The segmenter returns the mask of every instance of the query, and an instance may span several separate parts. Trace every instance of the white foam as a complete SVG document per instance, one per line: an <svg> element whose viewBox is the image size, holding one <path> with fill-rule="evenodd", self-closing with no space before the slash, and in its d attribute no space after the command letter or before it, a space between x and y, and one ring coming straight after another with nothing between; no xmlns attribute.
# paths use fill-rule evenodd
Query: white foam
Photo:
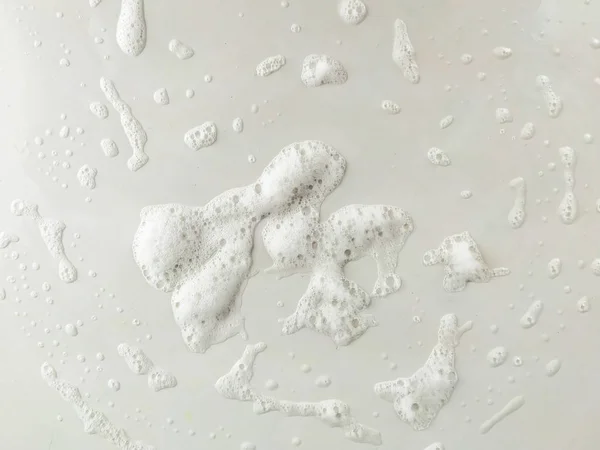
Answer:
<svg viewBox="0 0 600 450"><path fill-rule="evenodd" d="M88 434L97 434L120 450L157 450L153 446L147 445L140 441L132 441L129 437L124 429L119 429L101 412L92 408L88 403L84 401L78 388L74 385L62 379L58 378L57 372L53 366L46 362L41 365L41 375L43 380L51 387L58 391L63 400L71 404L82 423L84 431Z"/></svg>
<svg viewBox="0 0 600 450"><path fill-rule="evenodd" d="M513 205L508 214L508 221L512 228L516 229L522 226L526 217L525 207L526 203L526 181L521 177L517 177L509 182L509 186L515 193L515 198Z"/></svg>
<svg viewBox="0 0 600 450"><path fill-rule="evenodd" d="M194 54L194 50L188 45L182 42L177 39L173 39L169 42L168 47L169 51L175 55L181 60L185 60L191 58Z"/></svg>
<svg viewBox="0 0 600 450"><path fill-rule="evenodd" d="M484 260L476 243L467 231L444 238L444 239L438 248L432 249L426 252L423 257L423 263L427 266L438 264L443 264L445 276L443 280L443 287L448 292L458 292L463 290L466 286L468 282L487 283L494 277L505 276L510 273L509 269L503 267L490 269Z"/></svg>
<svg viewBox="0 0 600 450"><path fill-rule="evenodd" d="M119 355L123 357L130 370L136 374L147 375L148 386L156 392L165 389L177 386L177 379L172 373L168 372L161 368L155 366L149 357L145 354L143 350L137 347L131 346L125 343L120 343L117 348Z"/></svg>
<svg viewBox="0 0 600 450"><path fill-rule="evenodd" d="M549 279L553 279L555 278L560 274L562 267L562 263L560 259L558 258L554 258L549 261L549 262L547 266Z"/></svg>
<svg viewBox="0 0 600 450"><path fill-rule="evenodd" d="M153 96L154 102L160 105L167 105L171 102L170 101L167 89L165 88L159 88L154 92Z"/></svg>
<svg viewBox="0 0 600 450"><path fill-rule="evenodd" d="M592 273L596 276L600 276L600 258L595 258L590 264L590 269Z"/></svg>
<svg viewBox="0 0 600 450"><path fill-rule="evenodd" d="M550 361L545 365L545 372L548 377L552 377L557 374L560 369L562 365L561 361L558 359L554 359Z"/></svg>
<svg viewBox="0 0 600 450"><path fill-rule="evenodd" d="M529 122L528 122L523 125L523 126L520 132L520 138L524 140L529 140L533 138L535 134L535 127L533 123Z"/></svg>
<svg viewBox="0 0 600 450"><path fill-rule="evenodd" d="M583 313L587 313L590 309L590 305L589 300L587 296L583 296L578 300L576 305L578 312Z"/></svg>
<svg viewBox="0 0 600 450"><path fill-rule="evenodd" d="M89 0L89 3L90 7L94 8L98 6L102 1L103 0Z"/></svg>
<svg viewBox="0 0 600 450"><path fill-rule="evenodd" d="M428 159L432 164L445 167L451 165L451 160L447 154L443 150L433 147L428 150L427 155Z"/></svg>
<svg viewBox="0 0 600 450"><path fill-rule="evenodd" d="M318 141L304 141L288 145L273 159L254 183L222 193L202 207L190 207L176 204L158 205L144 208L141 213L141 222L134 238L133 247L134 258L149 284L166 292L173 292L172 305L176 322L180 326L185 343L194 352L204 352L211 346L237 334L245 335L243 318L240 311L243 290L250 274L254 230L259 221L268 215L272 217L281 212L288 213L291 201L305 203L328 194L341 181L345 168L345 162L342 156L332 148Z"/></svg>
<svg viewBox="0 0 600 450"><path fill-rule="evenodd" d="M490 350L487 355L486 359L489 365L494 368L504 364L508 356L508 353L505 347L499 346Z"/></svg>
<svg viewBox="0 0 600 450"><path fill-rule="evenodd" d="M563 106L561 97L557 95L554 91L550 80L547 76L543 75L536 76L536 85L541 91L543 95L544 100L546 104L548 115L553 118L557 118L560 114L562 110Z"/></svg>
<svg viewBox="0 0 600 450"><path fill-rule="evenodd" d="M92 113L93 114L100 119L105 119L107 118L109 114L107 106L102 103L98 102L94 102L90 103L89 108Z"/></svg>
<svg viewBox="0 0 600 450"><path fill-rule="evenodd" d="M521 318L520 323L523 328L530 328L537 324L543 310L543 302L539 300L534 300L530 305Z"/></svg>
<svg viewBox="0 0 600 450"><path fill-rule="evenodd" d="M392 55L393 61L402 69L404 77L413 84L419 83L420 79L420 72L415 57L416 56L414 47L408 35L406 24L401 19L396 19L394 23L394 35Z"/></svg>
<svg viewBox="0 0 600 450"><path fill-rule="evenodd" d="M286 64L286 60L284 56L280 55L276 55L274 56L270 56L265 59L258 64L256 68L256 74L262 77L266 77L279 70Z"/></svg>
<svg viewBox="0 0 600 450"><path fill-rule="evenodd" d="M450 115L447 115L441 119L439 123L440 129L444 129L448 127L452 124L454 120L454 116Z"/></svg>
<svg viewBox="0 0 600 450"><path fill-rule="evenodd" d="M327 375L319 375L315 380L315 385L318 387L324 388L330 386L331 384L331 377Z"/></svg>
<svg viewBox="0 0 600 450"><path fill-rule="evenodd" d="M232 120L232 128L234 132L238 133L242 133L244 128L243 118L238 117Z"/></svg>
<svg viewBox="0 0 600 450"><path fill-rule="evenodd" d="M559 148L559 153L564 170L565 192L557 211L561 221L565 224L571 224L576 220L578 213L578 203L574 193L575 180L574 171L576 164L576 155L574 150L570 147L567 146Z"/></svg>
<svg viewBox="0 0 600 450"><path fill-rule="evenodd" d="M443 444L439 442L434 442L426 447L424 450L445 450L445 448Z"/></svg>
<svg viewBox="0 0 600 450"><path fill-rule="evenodd" d="M472 327L472 323L468 322L459 328L457 317L453 314L447 314L441 318L438 334L438 341L424 365L409 377L382 382L375 384L374 391L381 398L392 403L395 411L402 421L410 425L416 430L423 430L429 427L442 408L450 399L458 381L458 376L455 366L455 348L458 344L463 333Z"/></svg>
<svg viewBox="0 0 600 450"><path fill-rule="evenodd" d="M59 132L59 136L64 139L68 137L70 133L70 128L67 126L62 126Z"/></svg>
<svg viewBox="0 0 600 450"><path fill-rule="evenodd" d="M96 186L96 182L95 178L97 174L97 169L91 168L88 164L84 164L77 172L77 178L81 186L88 189L93 190Z"/></svg>
<svg viewBox="0 0 600 450"><path fill-rule="evenodd" d="M298 272L313 271L307 291L299 301L295 312L283 321L283 334L290 334L307 327L330 337L338 345L347 345L360 336L370 327L376 325L376 320L362 312L371 302L371 296L384 296L397 291L401 285L401 280L395 272L399 252L414 229L412 218L400 208L386 205L348 205L335 212L323 223L319 223L319 207L322 197L309 204L301 204L289 213L276 215L269 218L263 230L263 242L274 263L267 271L286 274ZM348 262L360 259L367 255L372 255L377 265L377 279L370 295L354 282L345 277L343 269Z"/></svg>
<svg viewBox="0 0 600 450"><path fill-rule="evenodd" d="M144 13L144 0L121 0L121 7L116 29L116 40L118 45L125 54L131 56L138 56L144 50L146 43L146 37L147 31Z"/></svg>
<svg viewBox="0 0 600 450"><path fill-rule="evenodd" d="M506 108L497 108L495 113L496 121L501 124L509 123L513 121L513 118L511 112Z"/></svg>
<svg viewBox="0 0 600 450"><path fill-rule="evenodd" d="M116 143L111 139L106 138L101 140L100 145L103 152L107 157L116 157L119 153L118 147Z"/></svg>
<svg viewBox="0 0 600 450"><path fill-rule="evenodd" d="M466 53L461 55L460 60L463 64L467 65L471 63L473 60L473 56L470 54Z"/></svg>
<svg viewBox="0 0 600 450"><path fill-rule="evenodd" d="M383 110L389 114L393 115L398 114L401 110L400 106L396 103L390 100L383 100L381 104L381 106L382 110Z"/></svg>
<svg viewBox="0 0 600 450"><path fill-rule="evenodd" d="M367 14L367 8L365 4L360 0L341 0L338 5L338 12L340 17L346 24L355 25L359 24L366 18Z"/></svg>
<svg viewBox="0 0 600 450"><path fill-rule="evenodd" d="M234 363L229 372L217 380L215 388L219 394L228 399L250 402L253 402L253 409L256 414L262 414L274 411L278 411L287 416L294 416L315 417L331 427L338 427L343 429L346 438L359 443L368 443L374 445L381 445L382 441L379 431L368 427L356 421L351 413L349 405L339 400L326 400L319 402L300 402L281 400L259 394L254 389L251 384L254 371L254 365L257 355L266 349L266 344L262 343L246 346L242 357Z"/></svg>
<svg viewBox="0 0 600 450"><path fill-rule="evenodd" d="M213 145L216 141L217 137L217 129L214 122L208 121L187 131L184 136L184 142L190 149L197 150Z"/></svg>
<svg viewBox="0 0 600 450"><path fill-rule="evenodd" d="M494 56L498 59L502 60L507 59L512 56L512 49L507 47L497 46L499 47L495 47L492 51L493 56Z"/></svg>
<svg viewBox="0 0 600 450"><path fill-rule="evenodd" d="M521 408L524 404L525 400L523 396L516 396L507 403L501 410L496 413L489 419L482 423L480 427L480 432L484 434L488 433L493 427L503 420L509 415Z"/></svg>
<svg viewBox="0 0 600 450"><path fill-rule="evenodd" d="M0 249L3 249L7 247L12 243L16 243L19 242L19 237L16 235L10 233L2 232L4 231L0 232Z"/></svg>
<svg viewBox="0 0 600 450"><path fill-rule="evenodd" d="M347 81L348 75L343 65L335 59L327 55L310 54L304 59L301 72L301 79L305 86L310 87L317 87L322 85L331 84L336 85L343 84Z"/></svg>
<svg viewBox="0 0 600 450"><path fill-rule="evenodd" d="M148 157L144 150L145 145L147 141L147 135L141 124L133 114L131 108L126 102L122 100L112 81L103 77L100 80L100 87L107 99L113 107L120 115L121 124L134 154L128 159L127 164L128 168L132 171L137 171L148 162Z"/></svg>
<svg viewBox="0 0 600 450"><path fill-rule="evenodd" d="M50 254L58 263L58 274L60 279L66 283L73 283L77 278L77 270L67 257L65 251L63 243L63 233L66 226L63 222L55 219L47 218L42 217L39 213L37 204L30 203L17 199L12 202L11 207L11 212L16 216L24 216L31 217L38 227L43 240Z"/></svg>

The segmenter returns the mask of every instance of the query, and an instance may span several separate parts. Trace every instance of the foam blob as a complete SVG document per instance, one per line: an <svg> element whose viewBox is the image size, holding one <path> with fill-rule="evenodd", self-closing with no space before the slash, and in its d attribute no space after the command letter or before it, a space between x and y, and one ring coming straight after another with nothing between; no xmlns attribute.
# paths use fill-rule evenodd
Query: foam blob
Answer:
<svg viewBox="0 0 600 450"><path fill-rule="evenodd" d="M343 429L346 438L355 442L376 445L382 445L381 434L376 430L357 422L352 415L349 405L339 400L326 400L319 402L300 402L281 400L259 394L254 389L251 384L254 372L254 365L257 355L266 349L266 344L262 343L246 346L241 358L235 362L229 372L217 380L215 388L225 399L253 402L253 409L256 414L262 414L274 411L278 411L287 416L315 417L330 427L338 427Z"/></svg>
<svg viewBox="0 0 600 450"><path fill-rule="evenodd" d="M554 359L550 361L545 365L545 372L548 377L552 377L557 374L560 369L562 365L561 361L558 359Z"/></svg>
<svg viewBox="0 0 600 450"><path fill-rule="evenodd" d="M322 85L331 84L336 85L343 84L347 81L348 75L345 68L340 62L329 56L325 55L310 54L304 59L301 74L301 79L305 86L310 87L317 87Z"/></svg>
<svg viewBox="0 0 600 450"><path fill-rule="evenodd" d="M188 45L182 42L177 39L173 39L169 42L168 47L169 51L175 55L181 60L185 60L191 58L194 54L194 50Z"/></svg>
<svg viewBox="0 0 600 450"><path fill-rule="evenodd" d="M125 54L131 56L138 56L144 50L146 43L146 37L147 31L144 13L144 0L121 0L121 7L116 29L116 40L118 45Z"/></svg>
<svg viewBox="0 0 600 450"><path fill-rule="evenodd" d="M564 170L563 174L565 182L565 192L557 211L561 221L565 224L571 224L576 220L578 213L578 203L574 193L575 180L574 173L576 162L576 156L575 151L570 147L567 146L559 148L559 153Z"/></svg>
<svg viewBox="0 0 600 450"><path fill-rule="evenodd" d="M562 268L562 263L560 259L558 258L554 258L549 261L547 268L548 276L551 280L552 279L556 278L560 273Z"/></svg>
<svg viewBox="0 0 600 450"><path fill-rule="evenodd" d="M512 56L512 49L507 47L497 46L499 47L495 47L492 51L493 56L497 58L498 59L503 60L507 59Z"/></svg>
<svg viewBox="0 0 600 450"><path fill-rule="evenodd" d="M120 115L120 121L133 152L133 155L128 159L127 164L128 168L132 171L137 171L147 163L149 159L144 150L145 145L147 141L147 135L141 124L133 114L129 105L122 100L112 81L103 77L100 80L100 86L106 97L113 107Z"/></svg>
<svg viewBox="0 0 600 450"><path fill-rule="evenodd" d="M450 115L447 115L440 120L439 125L440 129L444 129L449 127L453 122L454 120L454 116Z"/></svg>
<svg viewBox="0 0 600 450"><path fill-rule="evenodd" d="M458 344L462 335L473 326L470 321L459 327L457 317L453 314L447 314L441 318L438 334L438 341L424 365L409 377L382 382L375 384L374 389L377 396L393 404L394 410L401 420L410 425L416 430L423 430L429 427L442 408L450 399L458 381L458 375L455 368L455 348Z"/></svg>
<svg viewBox="0 0 600 450"><path fill-rule="evenodd" d="M81 186L88 189L93 190L96 186L96 182L95 178L97 174L97 169L91 168L88 164L84 164L77 172L77 178Z"/></svg>
<svg viewBox="0 0 600 450"><path fill-rule="evenodd" d="M587 313L590 309L590 305L589 300L587 296L583 296L578 300L576 305L577 309L578 312L583 313Z"/></svg>
<svg viewBox="0 0 600 450"><path fill-rule="evenodd" d="M450 165L451 161L448 155L442 150L435 147L433 147L428 150L427 155L428 160L434 165L442 166L445 167Z"/></svg>
<svg viewBox="0 0 600 450"><path fill-rule="evenodd" d="M489 419L482 423L480 427L480 433L485 434L489 432L492 428L505 418L519 409L524 405L525 401L524 396L516 396L507 403L501 410L496 413Z"/></svg>
<svg viewBox="0 0 600 450"><path fill-rule="evenodd" d="M73 283L77 278L77 270L67 257L65 251L63 243L63 233L66 226L63 222L55 219L47 218L42 217L39 213L37 204L30 203L17 199L12 202L11 207L11 212L16 216L26 216L32 218L38 227L43 240L50 254L58 262L58 274L60 279L66 283Z"/></svg>
<svg viewBox="0 0 600 450"><path fill-rule="evenodd" d="M503 267L490 269L484 260L476 243L468 232L464 232L443 238L444 239L439 247L425 252L423 259L424 265L429 266L437 264L443 264L444 268L445 276L443 280L443 287L448 292L458 292L464 290L468 282L487 283L494 277L505 276L510 273L509 269Z"/></svg>
<svg viewBox="0 0 600 450"><path fill-rule="evenodd" d="M381 106L382 110L392 115L398 114L401 110L400 106L394 102L390 100L383 100L381 104Z"/></svg>
<svg viewBox="0 0 600 450"><path fill-rule="evenodd" d="M177 386L177 380L175 376L161 368L155 367L151 359L147 356L143 350L137 347L129 345L125 343L120 343L117 348L118 354L122 356L130 370L136 374L141 375L147 375L147 380L148 386L156 392L165 389Z"/></svg>
<svg viewBox="0 0 600 450"><path fill-rule="evenodd" d="M361 313L371 302L371 296L383 296L397 291L401 285L401 280L395 272L398 255L414 228L412 218L399 207L380 205L349 205L335 212L323 223L318 222L321 197L317 197L314 201L299 205L288 213L276 215L269 218L263 230L263 242L274 263L267 271L289 275L296 272L312 271L308 289L298 303L296 311L283 322L283 334L290 334L307 327L330 337L338 345L347 345L377 323L371 316ZM370 254L377 264L378 276L370 295L355 283L344 276L343 269L348 262L360 259Z"/></svg>
<svg viewBox="0 0 600 450"><path fill-rule="evenodd" d="M93 114L100 119L105 119L107 118L109 114L107 106L102 103L98 102L94 102L90 103L89 108L92 113Z"/></svg>
<svg viewBox="0 0 600 450"><path fill-rule="evenodd" d="M167 105L170 103L170 99L167 91L166 88L159 88L154 92L153 96L154 102L160 105Z"/></svg>
<svg viewBox="0 0 600 450"><path fill-rule="evenodd" d="M496 120L499 124L503 124L512 122L513 118L511 112L506 108L497 108L495 114Z"/></svg>
<svg viewBox="0 0 600 450"><path fill-rule="evenodd" d="M214 122L208 121L187 131L184 136L184 142L190 149L197 150L213 145L216 141L217 137L217 129Z"/></svg>
<svg viewBox="0 0 600 450"><path fill-rule="evenodd" d="M266 77L279 70L286 64L286 60L284 56L280 55L277 55L268 57L264 60L259 63L256 68L256 74L262 77Z"/></svg>
<svg viewBox="0 0 600 450"><path fill-rule="evenodd" d="M172 373L168 372L163 369L155 367L152 367L148 374L148 386L156 392L165 389L172 388L177 386L177 379Z"/></svg>
<svg viewBox="0 0 600 450"><path fill-rule="evenodd" d="M508 221L511 227L515 229L520 228L524 223L526 216L525 208L526 202L526 181L521 177L517 177L509 182L509 186L515 193L515 198L513 205L508 214Z"/></svg>
<svg viewBox="0 0 600 450"><path fill-rule="evenodd" d="M524 328L530 328L537 324L543 310L543 302L539 300L534 300L530 305L523 315L520 320L520 325Z"/></svg>
<svg viewBox="0 0 600 450"><path fill-rule="evenodd" d="M508 355L506 348L502 346L498 346L490 350L487 355L486 359L489 365L494 368L499 366L503 364L506 360Z"/></svg>
<svg viewBox="0 0 600 450"><path fill-rule="evenodd" d="M238 117L232 120L232 128L234 132L238 133L238 134L243 132L244 126L244 124L243 119L242 119Z"/></svg>
<svg viewBox="0 0 600 450"><path fill-rule="evenodd" d="M355 25L359 24L366 18L367 14L367 8L365 4L360 0L340 0L338 7L338 12L340 17L346 24Z"/></svg>
<svg viewBox="0 0 600 450"><path fill-rule="evenodd" d="M100 145L103 152L105 156L110 157L116 157L119 153L118 147L116 143L111 139L106 138L101 140Z"/></svg>
<svg viewBox="0 0 600 450"><path fill-rule="evenodd" d="M244 321L240 311L243 290L250 275L254 229L260 220L268 216L285 215L299 204L308 204L330 192L341 181L345 168L345 160L337 151L319 141L304 141L288 145L270 162L256 181L244 187L232 189L219 195L204 206L192 207L174 204L145 207L140 214L141 222L135 235L133 245L133 255L147 282L157 289L173 293L171 301L176 322L180 326L185 343L193 352L204 352L211 346L237 334L245 336Z"/></svg>
<svg viewBox="0 0 600 450"><path fill-rule="evenodd" d="M543 75L536 76L536 85L538 89L542 92L544 100L547 108L548 114L551 118L557 118L560 114L562 110L563 106L561 97L557 95L554 91L550 80L547 76Z"/></svg>
<svg viewBox="0 0 600 450"><path fill-rule="evenodd" d="M396 19L394 23L394 36L392 54L392 59L401 69L405 78L413 84L419 83L420 79L420 72L415 57L415 50L411 41L408 35L406 24L400 19Z"/></svg>
<svg viewBox="0 0 600 450"><path fill-rule="evenodd" d="M49 387L54 388L60 395L62 399L71 404L81 422L82 422L84 431L88 434L95 434L101 437L113 445L120 450L156 450L155 446L147 445L140 441L132 441L129 437L124 429L119 429L101 412L92 408L88 403L84 401L79 389L74 385L64 380L59 378L56 369L46 362L41 365L41 375L43 380L47 383Z"/></svg>
<svg viewBox="0 0 600 450"><path fill-rule="evenodd" d="M529 140L533 138L535 134L535 127L533 123L529 122L524 124L520 132L520 138L524 140Z"/></svg>
<svg viewBox="0 0 600 450"><path fill-rule="evenodd" d="M20 240L18 236L13 234L7 233L2 231L1 233L0 231L0 249L3 249L7 247L12 243L16 243Z"/></svg>

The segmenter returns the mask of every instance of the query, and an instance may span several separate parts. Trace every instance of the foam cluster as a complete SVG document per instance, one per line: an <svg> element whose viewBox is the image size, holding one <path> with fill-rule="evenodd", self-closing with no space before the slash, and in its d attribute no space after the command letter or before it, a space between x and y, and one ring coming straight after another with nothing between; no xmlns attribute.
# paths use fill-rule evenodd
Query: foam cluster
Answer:
<svg viewBox="0 0 600 450"><path fill-rule="evenodd" d="M458 292L464 290L468 282L487 283L494 277L505 276L509 274L510 270L502 267L498 268L490 269L484 260L476 243L468 232L461 233L446 237L438 248L428 250L423 257L423 261L424 265L429 266L437 264L443 264L444 268L445 276L443 280L443 287L448 292Z"/></svg>
<svg viewBox="0 0 600 450"><path fill-rule="evenodd" d="M286 58L282 55L277 55L268 57L259 63L256 68L256 74L262 77L266 77L279 70L286 64Z"/></svg>
<svg viewBox="0 0 600 450"><path fill-rule="evenodd" d="M560 114L563 108L563 105L561 97L557 95L553 89L550 79L544 75L540 75L536 77L536 85L538 89L542 92L548 113L551 118L557 118Z"/></svg>
<svg viewBox="0 0 600 450"><path fill-rule="evenodd" d="M1 233L0 231L0 249L4 249L5 248L12 243L20 242L19 241L19 237L16 235L8 233L2 231Z"/></svg>
<svg viewBox="0 0 600 450"><path fill-rule="evenodd" d="M175 56L181 60L185 60L191 58L195 53L192 47L182 42L177 39L173 39L169 42L168 47L169 51L173 53Z"/></svg>
<svg viewBox="0 0 600 450"><path fill-rule="evenodd" d="M105 156L112 158L117 156L119 153L118 147L114 140L107 138L101 140L100 145L103 152Z"/></svg>
<svg viewBox="0 0 600 450"><path fill-rule="evenodd" d="M130 370L136 374L141 375L147 375L148 386L156 392L165 389L177 386L177 379L173 374L159 367L156 367L149 357L144 353L142 349L123 343L117 347L119 355L123 357Z"/></svg>
<svg viewBox="0 0 600 450"><path fill-rule="evenodd" d="M338 10L341 19L347 24L352 25L356 25L362 22L366 18L367 14L367 8L364 2L360 0L343 0L339 3Z"/></svg>
<svg viewBox="0 0 600 450"><path fill-rule="evenodd" d="M144 13L144 0L121 0L121 7L116 29L116 39L117 43L123 52L130 56L138 56L145 49L147 31Z"/></svg>
<svg viewBox="0 0 600 450"><path fill-rule="evenodd" d="M335 59L327 55L310 54L304 59L301 72L301 79L305 86L310 87L317 87L322 85L331 84L336 85L343 84L347 81L348 77L347 71L341 63Z"/></svg>
<svg viewBox="0 0 600 450"><path fill-rule="evenodd" d="M424 365L409 377L382 382L375 384L374 391L381 398L392 403L396 414L406 423L412 426L416 430L423 430L429 427L442 408L449 400L458 381L458 375L455 369L455 348L458 344L463 333L471 329L472 325L470 321L459 327L457 317L453 314L447 314L441 318L438 334L438 341Z"/></svg>
<svg viewBox="0 0 600 450"><path fill-rule="evenodd" d="M96 185L96 181L95 179L98 172L97 169L91 167L87 164L85 164L77 171L77 178L81 186L91 190L95 189Z"/></svg>
<svg viewBox="0 0 600 450"><path fill-rule="evenodd" d="M119 429L101 412L92 408L88 403L84 401L79 389L74 385L64 380L59 378L56 370L53 366L45 362L41 367L41 374L42 378L48 385L56 390L64 400L71 404L77 415L82 422L85 432L89 434L97 434L120 450L156 450L154 446L148 445L140 441L132 441L129 437L124 429Z"/></svg>
<svg viewBox="0 0 600 450"><path fill-rule="evenodd" d="M227 399L249 402L253 402L253 409L256 414L262 414L274 411L278 411L287 416L293 416L314 417L332 428L342 428L347 439L360 443L367 443L373 445L382 445L381 433L356 421L352 415L349 405L337 399L331 399L318 402L301 402L282 400L260 394L256 392L251 384L254 372L254 366L257 355L266 349L266 344L260 343L246 346L241 358L235 362L229 372L217 380L215 387L218 393Z"/></svg>
<svg viewBox="0 0 600 450"><path fill-rule="evenodd" d="M559 148L560 159L564 169L563 174L565 182L565 192L557 211L561 221L565 224L571 224L576 220L578 213L578 203L574 193L575 182L574 171L576 163L576 156L575 151L570 147L567 146Z"/></svg>
<svg viewBox="0 0 600 450"><path fill-rule="evenodd" d="M214 122L208 121L187 131L184 136L184 142L190 149L197 150L210 146L216 142L217 136L217 129Z"/></svg>
<svg viewBox="0 0 600 450"><path fill-rule="evenodd" d="M410 82L414 84L419 83L420 79L420 72L416 60L416 55L414 47L409 37L406 25L401 19L397 19L394 23L394 34L392 54L392 59L401 69L405 78Z"/></svg>

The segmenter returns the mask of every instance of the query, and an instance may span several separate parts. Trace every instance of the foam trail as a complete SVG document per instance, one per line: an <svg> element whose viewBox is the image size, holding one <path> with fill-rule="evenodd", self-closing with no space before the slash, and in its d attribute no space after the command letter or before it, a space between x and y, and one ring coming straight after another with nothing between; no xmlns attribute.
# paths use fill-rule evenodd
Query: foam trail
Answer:
<svg viewBox="0 0 600 450"><path fill-rule="evenodd" d="M567 146L559 148L559 153L564 169L565 193L558 207L558 214L561 220L565 224L571 224L576 220L578 212L578 204L574 192L575 181L574 172L576 161L576 156L575 151L570 147Z"/></svg>
<svg viewBox="0 0 600 450"><path fill-rule="evenodd" d="M489 432L494 426L504 419L509 415L521 408L524 404L525 400L523 396L516 396L507 403L501 410L496 413L489 419L482 423L480 430L481 434L485 434Z"/></svg>
<svg viewBox="0 0 600 450"><path fill-rule="evenodd" d="M100 80L100 87L107 99L113 107L120 115L121 124L134 154L128 159L127 164L128 168L132 171L136 171L145 165L149 159L144 150L145 145L147 141L147 135L141 124L133 114L129 105L122 100L113 82L103 76Z"/></svg>
<svg viewBox="0 0 600 450"><path fill-rule="evenodd" d="M394 35L392 55L393 61L402 69L404 77L413 84L419 83L420 79L420 75L419 68L415 59L415 49L408 35L406 24L401 19L397 19L394 23Z"/></svg>

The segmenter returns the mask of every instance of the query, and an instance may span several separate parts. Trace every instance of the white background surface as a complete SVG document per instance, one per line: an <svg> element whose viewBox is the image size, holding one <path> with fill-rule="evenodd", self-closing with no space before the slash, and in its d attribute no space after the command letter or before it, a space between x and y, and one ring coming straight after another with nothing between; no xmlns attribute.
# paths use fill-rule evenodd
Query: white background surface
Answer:
<svg viewBox="0 0 600 450"><path fill-rule="evenodd" d="M109 449L111 444L85 433L71 407L39 377L41 362L49 360L63 377L91 394L90 404L135 438L163 449L237 449L244 440L255 443L258 449L290 449L293 435L302 438L302 449L360 448L336 431L311 418L287 418L277 413L255 416L250 405L222 399L212 386L228 370L247 344L237 336L199 356L186 350L171 314L170 297L147 286L130 253L142 206L171 202L200 206L228 188L251 183L282 147L296 141L315 138L333 146L349 160L344 182L324 201L322 218L347 203L392 204L411 212L416 228L399 257L399 273L405 283L398 293L379 300L368 310L381 322L348 347L336 348L328 338L308 330L282 337L277 319L292 313L308 281L303 275L279 280L261 273L250 280L242 301L250 342L266 341L268 349L257 358L254 383L260 390L268 377L279 381L278 398L315 401L334 397L349 403L356 419L383 432L383 449L421 449L438 440L449 450L590 450L598 448L598 385L600 328L596 324L598 282L589 269L590 260L599 257L597 212L600 124L600 51L590 47L591 38L600 36L600 2L558 1L368 1L369 15L359 26L345 25L338 16L335 1L291 0L289 9L272 0L146 2L148 37L145 51L136 59L123 54L114 40L119 1L105 0L94 10L84 1L37 1L32 12L18 2L5 0L0 6L1 89L0 230L16 233L22 240L2 251L0 286L7 290L7 299L0 303L0 447L4 449ZM475 325L458 346L456 366L461 382L428 431L417 432L396 417L391 404L374 396L373 383L411 374L423 364L435 343L440 316L450 311ZM423 267L421 254L449 235L470 230L490 266L510 267L512 275L483 284L469 284L463 292L449 295L442 288L443 267ZM100 76L110 77L147 131L149 163L135 174L125 167L130 150L114 109L103 122L89 112L90 101L106 102L98 83ZM10 215L9 204L17 197L38 203L41 214L66 222L64 241L67 253L80 272L78 282L63 284L32 220ZM131 373L115 350L118 344L137 340L151 359L178 377L178 387L156 393L148 389L144 378ZM300 81L301 60L310 53L328 54L343 63L350 77L345 85L307 88ZM581 215L573 225L562 225L555 211L564 189L558 148L567 144L577 151L576 188ZM404 19L417 54L422 82L412 86L391 59L394 19ZM515 197L507 182L518 175L528 182L527 218L522 228L514 231L505 219ZM216 144L196 152L184 146L183 133L210 119L220 129ZM534 77L548 75L565 105L560 118L550 119ZM525 395L526 405L483 436L478 426L516 395ZM532 293L546 305L539 323L526 331L518 325ZM366 259L348 267L348 275L369 289L375 277L375 263ZM257 63L274 54L284 54L288 64L266 79L253 75ZM97 188L90 193L79 186L75 174L84 162L98 169ZM488 349L504 344L511 354L506 364L492 370L484 359ZM166 46L175 37L195 48L195 57L180 62ZM453 159L448 168L431 166L425 156L431 146L443 148ZM121 154L112 160L104 156L98 143L105 137L117 141ZM563 261L562 275L551 281L545 272L548 261L556 256ZM544 376L544 363L558 356L564 365L554 378ZM496 107L510 108L515 122L500 126L494 118ZM78 337L71 338L54 326L83 320ZM255 250L254 267L264 268L271 264L258 239ZM151 96L160 86L168 89L172 103L159 107ZM379 106L383 99L393 100L403 108L399 115L386 115ZM529 142L518 138L523 123L534 122L537 135ZM502 61L492 57L493 47L512 47L513 57ZM577 313L576 301L585 294L592 299L589 314ZM328 373L334 382L325 390L314 385L315 377ZM40 284L50 282L55 305L47 305ZM43 174L54 160L71 162L70 170L58 166L50 176ZM237 116L244 118L244 133L234 134L230 122ZM19 263L40 262L41 270L20 272ZM68 124L75 141L58 138L59 128ZM452 113L454 124L440 131L439 120ZM16 291L4 279L25 274ZM106 386L109 378L120 380L121 390L115 393ZM597 134L596 143L584 144L583 133ZM462 53L474 55L470 66L459 62ZM518 354L525 363L515 368L510 360ZM309 375L299 371L303 363L313 366ZM466 188L474 193L467 201L459 193ZM63 56L71 60L69 68L58 65ZM294 22L302 27L300 34L289 31ZM35 135L45 138L41 148L33 142ZM187 88L196 90L192 100L184 96ZM98 351L107 355L102 363L94 358Z"/></svg>

